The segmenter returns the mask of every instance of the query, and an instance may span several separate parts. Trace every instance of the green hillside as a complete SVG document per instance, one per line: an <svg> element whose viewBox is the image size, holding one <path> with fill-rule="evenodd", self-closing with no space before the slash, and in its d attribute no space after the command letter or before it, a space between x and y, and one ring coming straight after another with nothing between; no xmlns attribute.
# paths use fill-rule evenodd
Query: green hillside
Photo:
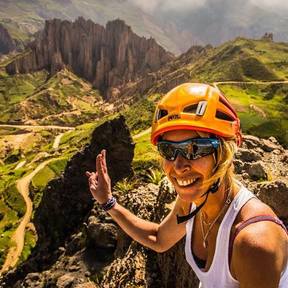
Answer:
<svg viewBox="0 0 288 288"><path fill-rule="evenodd" d="M284 80L288 79L288 44L262 40L252 40L241 38L237 38L236 40L228 42L216 48L208 50L206 55L203 56L190 66L188 65L189 72L199 80L208 82L225 81L250 81L259 80L263 81Z"/></svg>
<svg viewBox="0 0 288 288"><path fill-rule="evenodd" d="M242 128L244 133L248 133L263 137L275 136L282 144L288 145L288 117L287 113L288 101L288 43L280 43L264 40L251 40L242 38L238 38L215 48L209 46L201 48L197 47L180 56L174 61L154 74L153 78L157 80L151 81L151 86L146 90L146 95L157 95L160 91L154 102L158 100L161 95L180 83L189 82L203 82L217 85L233 103L239 113L242 123ZM141 90L142 81L134 84L139 85ZM141 101L134 105L141 107ZM136 118L138 123L141 119ZM224 83L229 81L234 83ZM131 85L132 89L136 89Z"/></svg>
<svg viewBox="0 0 288 288"><path fill-rule="evenodd" d="M247 85L248 84L230 85L220 85L218 86L230 100L236 109L241 120L241 125L242 129L245 133L250 134L264 138L268 138L272 136L276 137L280 143L288 147L288 117L287 113L288 101L288 82L287 84Z"/></svg>
<svg viewBox="0 0 288 288"><path fill-rule="evenodd" d="M90 84L79 78L67 70L63 70L49 78L47 72L43 71L30 74L19 74L12 76L6 74L0 77L0 122L5 123L21 123L42 124L75 125L101 117L103 113L99 107L101 102L101 97L96 89L95 91Z"/></svg>
<svg viewBox="0 0 288 288"><path fill-rule="evenodd" d="M239 113L242 125L242 130L247 133L263 137L275 136L282 144L288 145L288 117L287 113L288 101L288 82L275 84L274 82L288 81L288 44L261 40L250 40L239 38L234 41L228 42L217 48L209 50L206 57L202 57L191 66L189 74L195 77L198 81L211 83L215 82L236 81L253 82L250 84L233 84L227 85L221 84L217 85L234 104ZM257 82L269 82L266 84L257 84Z"/></svg>

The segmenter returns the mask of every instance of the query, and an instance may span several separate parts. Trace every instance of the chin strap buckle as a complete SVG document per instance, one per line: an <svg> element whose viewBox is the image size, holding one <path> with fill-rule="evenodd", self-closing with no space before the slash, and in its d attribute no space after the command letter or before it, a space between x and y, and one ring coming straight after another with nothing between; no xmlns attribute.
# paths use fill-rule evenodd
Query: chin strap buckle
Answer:
<svg viewBox="0 0 288 288"><path fill-rule="evenodd" d="M212 184L210 188L200 197L203 197L206 193L206 197L205 199L194 211L187 215L182 216L176 215L177 219L177 224L180 224L189 220L195 216L205 204L208 198L209 194L209 192L214 193L218 190L220 182L220 177L216 182ZM231 202L230 198L229 201ZM228 199L227 200L228 202Z"/></svg>

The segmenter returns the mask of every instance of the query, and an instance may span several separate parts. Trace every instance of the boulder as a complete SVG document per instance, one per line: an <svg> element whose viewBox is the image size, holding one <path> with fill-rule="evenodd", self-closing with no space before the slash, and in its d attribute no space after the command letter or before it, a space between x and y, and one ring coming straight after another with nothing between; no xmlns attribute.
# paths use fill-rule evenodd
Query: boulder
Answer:
<svg viewBox="0 0 288 288"><path fill-rule="evenodd" d="M286 155L285 153L281 159L282 162L288 164L288 153L286 153Z"/></svg>
<svg viewBox="0 0 288 288"><path fill-rule="evenodd" d="M279 147L277 144L276 145L274 140L273 142L269 140L270 138L268 140L266 139L262 139L261 145L263 150L266 152L271 152L275 149L279 148Z"/></svg>
<svg viewBox="0 0 288 288"><path fill-rule="evenodd" d="M247 148L249 149L253 149L254 148L259 147L260 143L260 139L258 137L251 135L244 135L243 138L243 143L245 143Z"/></svg>
<svg viewBox="0 0 288 288"><path fill-rule="evenodd" d="M262 161L257 161L259 162L250 163L246 163L245 167L244 165L246 171L249 175L252 180L267 180L268 176L266 170L265 172L265 167Z"/></svg>
<svg viewBox="0 0 288 288"><path fill-rule="evenodd" d="M239 159L235 159L233 160L234 168L235 173L240 174L242 171L244 167L244 163L240 160Z"/></svg>
<svg viewBox="0 0 288 288"><path fill-rule="evenodd" d="M114 224L108 223L100 223L98 219L94 216L90 216L88 220L87 239L87 246L91 247L104 248L115 248L118 236L118 229Z"/></svg>
<svg viewBox="0 0 288 288"><path fill-rule="evenodd" d="M261 157L256 151L252 150L245 149L241 148L239 148L236 154L236 158L237 158L245 162L253 162L257 161L261 159Z"/></svg>
<svg viewBox="0 0 288 288"><path fill-rule="evenodd" d="M282 181L273 181L273 182L262 184L259 183L256 187L255 192L259 198L273 209L278 216L287 220L288 220L288 188L287 183L286 183Z"/></svg>

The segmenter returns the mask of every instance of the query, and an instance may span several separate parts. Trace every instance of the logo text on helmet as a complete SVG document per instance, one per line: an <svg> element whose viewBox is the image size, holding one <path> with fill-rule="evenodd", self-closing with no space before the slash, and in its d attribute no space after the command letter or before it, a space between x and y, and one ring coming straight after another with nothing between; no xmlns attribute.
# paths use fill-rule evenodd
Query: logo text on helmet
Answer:
<svg viewBox="0 0 288 288"><path fill-rule="evenodd" d="M181 118L180 115L176 114L172 115L169 115L168 117L168 121L179 119Z"/></svg>

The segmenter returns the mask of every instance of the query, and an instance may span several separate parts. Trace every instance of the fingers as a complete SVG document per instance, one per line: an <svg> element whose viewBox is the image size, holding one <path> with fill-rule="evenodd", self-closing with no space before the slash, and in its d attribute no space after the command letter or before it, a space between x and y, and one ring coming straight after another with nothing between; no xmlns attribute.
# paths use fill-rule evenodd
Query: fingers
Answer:
<svg viewBox="0 0 288 288"><path fill-rule="evenodd" d="M88 181L90 189L95 190L97 189L98 184L98 180L92 177L89 177Z"/></svg>
<svg viewBox="0 0 288 288"><path fill-rule="evenodd" d="M98 182L98 172L96 171L97 172L92 172L86 171L85 174L88 178L92 178L97 180Z"/></svg>
<svg viewBox="0 0 288 288"><path fill-rule="evenodd" d="M104 173L107 173L107 169L106 156L106 151L104 148L101 152L102 157L102 161Z"/></svg>
<svg viewBox="0 0 288 288"><path fill-rule="evenodd" d="M96 160L96 172L92 172L86 171L86 176L90 178L91 177L92 177L98 180L99 175L100 176L102 177L105 176L103 175L108 173L106 158L106 150L104 149L102 149L100 154L97 155Z"/></svg>

